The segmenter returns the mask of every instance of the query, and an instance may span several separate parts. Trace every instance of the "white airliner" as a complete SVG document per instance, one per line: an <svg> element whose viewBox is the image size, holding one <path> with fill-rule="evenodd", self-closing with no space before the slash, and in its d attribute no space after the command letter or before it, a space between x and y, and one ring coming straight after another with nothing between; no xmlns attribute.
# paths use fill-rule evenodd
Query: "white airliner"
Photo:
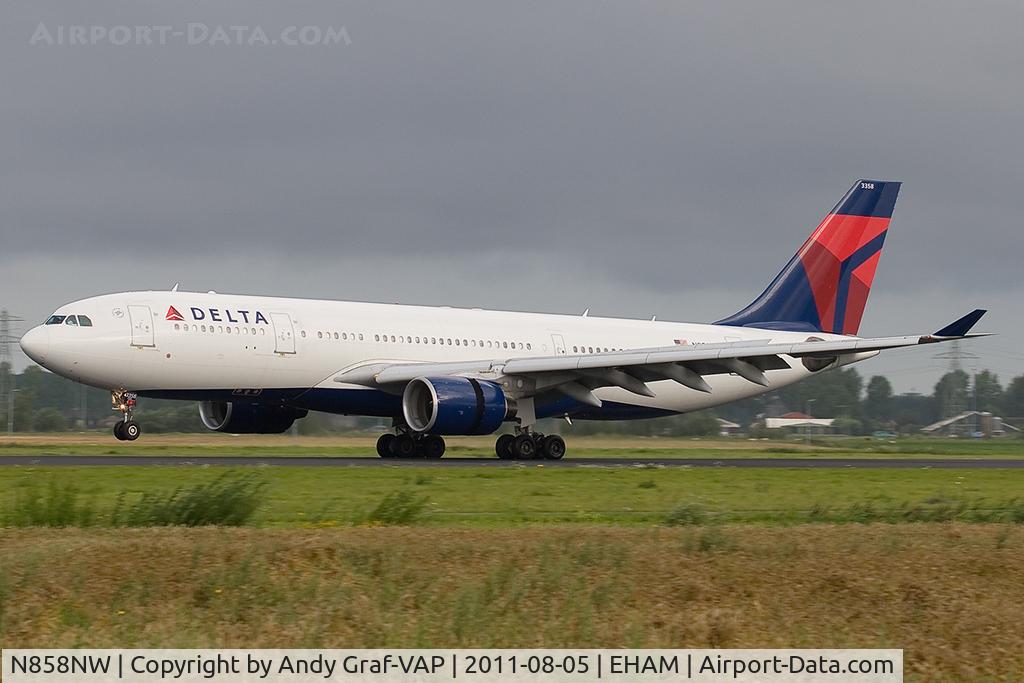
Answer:
<svg viewBox="0 0 1024 683"><path fill-rule="evenodd" d="M501 458L563 457L566 443L557 435L542 436L533 429L538 418L633 419L685 413L757 395L824 371L872 357L881 350L977 336L968 332L985 312L978 309L933 334L864 339L856 336L900 184L861 179L848 192L761 295L740 312L711 324L701 324L312 300L171 291L127 292L94 297L67 304L22 338L21 345L28 357L61 376L112 391L113 406L124 414L114 431L118 439L135 440L141 431L133 416L136 395L198 402L202 420L209 429L234 433L280 433L311 411L393 418L394 432L382 435L376 447L382 457L441 457L445 449L444 435L492 434L508 421L516 432L498 437L495 451Z"/></svg>

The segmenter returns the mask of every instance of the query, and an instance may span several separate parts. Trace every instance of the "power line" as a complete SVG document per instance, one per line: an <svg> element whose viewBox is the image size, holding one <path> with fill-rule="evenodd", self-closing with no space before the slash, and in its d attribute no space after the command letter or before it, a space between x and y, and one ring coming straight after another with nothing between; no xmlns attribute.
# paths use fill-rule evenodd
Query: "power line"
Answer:
<svg viewBox="0 0 1024 683"><path fill-rule="evenodd" d="M975 361L981 357L976 354L963 350L959 339L951 342L947 351L936 354L932 357L938 360L949 360L948 375L963 373L963 364L964 360ZM943 419L954 417L962 414L968 409L964 402L969 398L955 389L950 380L944 383L945 397L938 397L943 400ZM954 434L960 430L960 423L955 423L950 427ZM968 385L967 392L972 389Z"/></svg>

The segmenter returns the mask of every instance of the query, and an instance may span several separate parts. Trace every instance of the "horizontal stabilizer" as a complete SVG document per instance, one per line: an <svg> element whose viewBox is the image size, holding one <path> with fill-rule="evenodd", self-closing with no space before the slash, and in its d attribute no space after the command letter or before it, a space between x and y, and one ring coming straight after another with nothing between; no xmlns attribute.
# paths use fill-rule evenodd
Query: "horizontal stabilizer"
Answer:
<svg viewBox="0 0 1024 683"><path fill-rule="evenodd" d="M962 337L966 336L976 323L988 312L984 309L976 309L936 332L931 336L938 337Z"/></svg>

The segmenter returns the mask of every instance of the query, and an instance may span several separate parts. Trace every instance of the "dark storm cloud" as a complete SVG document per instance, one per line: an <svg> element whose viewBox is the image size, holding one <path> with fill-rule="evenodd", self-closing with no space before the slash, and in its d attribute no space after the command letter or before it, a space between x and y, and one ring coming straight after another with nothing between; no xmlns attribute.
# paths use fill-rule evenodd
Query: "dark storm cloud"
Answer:
<svg viewBox="0 0 1024 683"><path fill-rule="evenodd" d="M743 304L765 283L855 179L872 176L906 181L865 323L913 322L895 306L899 292L933 298L923 314L948 312L937 298L1006 295L1003 307L1016 305L1023 238L1016 206L1024 165L1019 133L1024 55L1018 36L1024 13L1016 4L634 3L179 3L174 6L100 2L12 6L0 31L4 94L0 111L5 153L0 169L1 266L38 264L27 276L67 263L66 298L127 287L167 287L166 277L197 279L206 287L329 296L553 309L599 298L608 313L636 313L638 298L665 317L701 319ZM39 25L261 25L270 35L288 25L344 26L352 43L321 47L245 46L31 46L28 40ZM39 295L21 307L35 318L59 302ZM31 287L58 297L52 282ZM307 282L299 271L331 274Z"/></svg>

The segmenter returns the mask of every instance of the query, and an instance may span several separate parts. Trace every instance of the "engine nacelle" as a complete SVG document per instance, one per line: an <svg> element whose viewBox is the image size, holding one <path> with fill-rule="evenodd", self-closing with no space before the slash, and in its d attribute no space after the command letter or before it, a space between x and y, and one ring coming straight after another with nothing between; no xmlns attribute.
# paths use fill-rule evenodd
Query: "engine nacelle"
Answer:
<svg viewBox="0 0 1024 683"><path fill-rule="evenodd" d="M506 398L500 386L492 382L460 377L449 377L433 378L421 377L409 382L403 394L403 412L407 425L415 432L442 435L470 435L489 434L497 430L503 421L515 416L515 403Z"/></svg>
<svg viewBox="0 0 1024 683"><path fill-rule="evenodd" d="M245 403L204 401L199 403L200 416L204 425L211 430L230 433L242 434L263 433L261 434L282 433L291 428L295 420L306 416L309 411L282 406Z"/></svg>

